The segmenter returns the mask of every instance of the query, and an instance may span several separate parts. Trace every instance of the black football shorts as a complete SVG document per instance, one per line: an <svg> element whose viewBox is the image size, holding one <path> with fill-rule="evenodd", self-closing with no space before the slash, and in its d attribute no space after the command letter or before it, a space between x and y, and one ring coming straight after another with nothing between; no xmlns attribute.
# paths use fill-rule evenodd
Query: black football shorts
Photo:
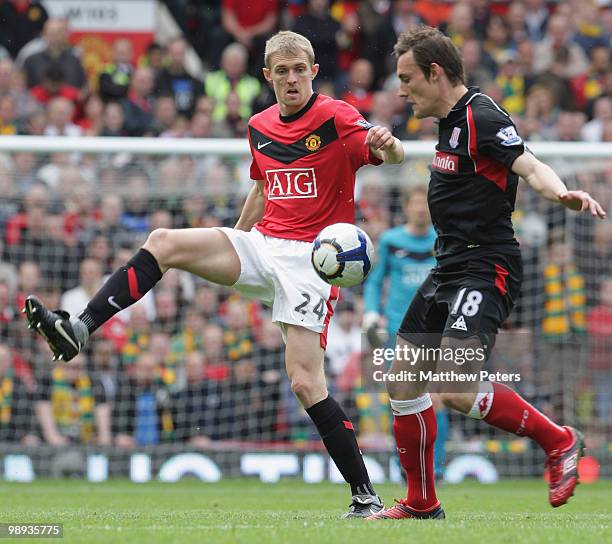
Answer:
<svg viewBox="0 0 612 544"><path fill-rule="evenodd" d="M439 347L442 337L466 338L478 336L488 352L493 347L498 329L509 315L518 297L522 278L522 263L520 255L504 255L493 253L487 253L476 258L442 266L438 265L428 276L415 295L405 315L398 332L399 336L415 345L433 348Z"/></svg>

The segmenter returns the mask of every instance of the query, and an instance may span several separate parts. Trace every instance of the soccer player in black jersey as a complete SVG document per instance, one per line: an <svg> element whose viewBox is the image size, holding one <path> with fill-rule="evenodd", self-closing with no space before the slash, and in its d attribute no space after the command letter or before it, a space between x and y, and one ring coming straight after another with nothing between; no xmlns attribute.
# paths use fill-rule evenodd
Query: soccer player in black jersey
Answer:
<svg viewBox="0 0 612 544"><path fill-rule="evenodd" d="M449 351L458 365L457 352L470 348L486 355L493 344L498 329L510 312L518 295L522 277L521 258L511 221L519 176L544 197L572 210L588 212L595 217L605 218L605 210L585 191L569 191L553 170L527 150L510 116L491 99L476 88L466 88L461 57L451 40L436 29L422 27L400 36L394 50L400 82L400 95L410 103L417 118L436 117L439 121L439 139L432 164L428 198L432 220L437 233L436 250L437 265L416 294L399 329L396 356L389 373L401 379L401 371L441 367L440 361L429 361L422 356L411 366L405 359L406 348L431 347ZM532 438L545 450L550 474L549 502L554 507L567 503L577 483L577 465L583 449L582 435L574 429L557 425L504 384L485 381L456 392L449 386L441 390L442 401L450 408L515 434ZM394 420L394 431L398 454L408 479L408 496L393 507L373 515L369 519L443 518L444 514L434 488L433 447L436 436L436 420L429 395L427 380L403 381L387 379ZM478 369L477 361L472 361L471 369Z"/></svg>

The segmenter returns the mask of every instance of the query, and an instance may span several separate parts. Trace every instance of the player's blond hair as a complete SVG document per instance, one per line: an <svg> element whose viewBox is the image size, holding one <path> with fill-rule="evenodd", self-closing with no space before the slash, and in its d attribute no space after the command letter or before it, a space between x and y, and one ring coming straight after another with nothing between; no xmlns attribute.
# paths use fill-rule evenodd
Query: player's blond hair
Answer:
<svg viewBox="0 0 612 544"><path fill-rule="evenodd" d="M271 68L270 60L273 54L280 53L285 54L298 55L302 52L306 52L311 67L314 63L314 51L311 42L305 37L297 33L290 31L280 31L269 39L266 43L264 57L265 67Z"/></svg>

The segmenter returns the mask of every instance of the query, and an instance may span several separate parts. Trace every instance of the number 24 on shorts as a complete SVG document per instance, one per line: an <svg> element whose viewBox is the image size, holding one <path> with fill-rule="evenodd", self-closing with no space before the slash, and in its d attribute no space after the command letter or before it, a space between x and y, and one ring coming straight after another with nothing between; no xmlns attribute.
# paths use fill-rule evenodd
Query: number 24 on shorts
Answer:
<svg viewBox="0 0 612 544"><path fill-rule="evenodd" d="M309 308L310 303L312 298L310 294L305 292L301 292L302 296L304 297L304 301L295 307L293 310L305 316L309 309L316 315L319 320L321 320L325 314L326 305L326 301L321 297L319 301L313 308Z"/></svg>

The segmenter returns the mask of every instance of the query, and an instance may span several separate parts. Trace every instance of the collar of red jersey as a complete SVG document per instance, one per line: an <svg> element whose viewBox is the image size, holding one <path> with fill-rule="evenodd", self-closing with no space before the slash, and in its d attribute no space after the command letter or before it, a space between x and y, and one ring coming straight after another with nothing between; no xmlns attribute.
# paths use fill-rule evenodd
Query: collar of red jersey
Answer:
<svg viewBox="0 0 612 544"><path fill-rule="evenodd" d="M279 117L282 122L287 123L293 122L303 116L313 105L319 93L313 92L312 96L309 99L305 105L299 110L293 114L288 116L284 116L279 113Z"/></svg>

